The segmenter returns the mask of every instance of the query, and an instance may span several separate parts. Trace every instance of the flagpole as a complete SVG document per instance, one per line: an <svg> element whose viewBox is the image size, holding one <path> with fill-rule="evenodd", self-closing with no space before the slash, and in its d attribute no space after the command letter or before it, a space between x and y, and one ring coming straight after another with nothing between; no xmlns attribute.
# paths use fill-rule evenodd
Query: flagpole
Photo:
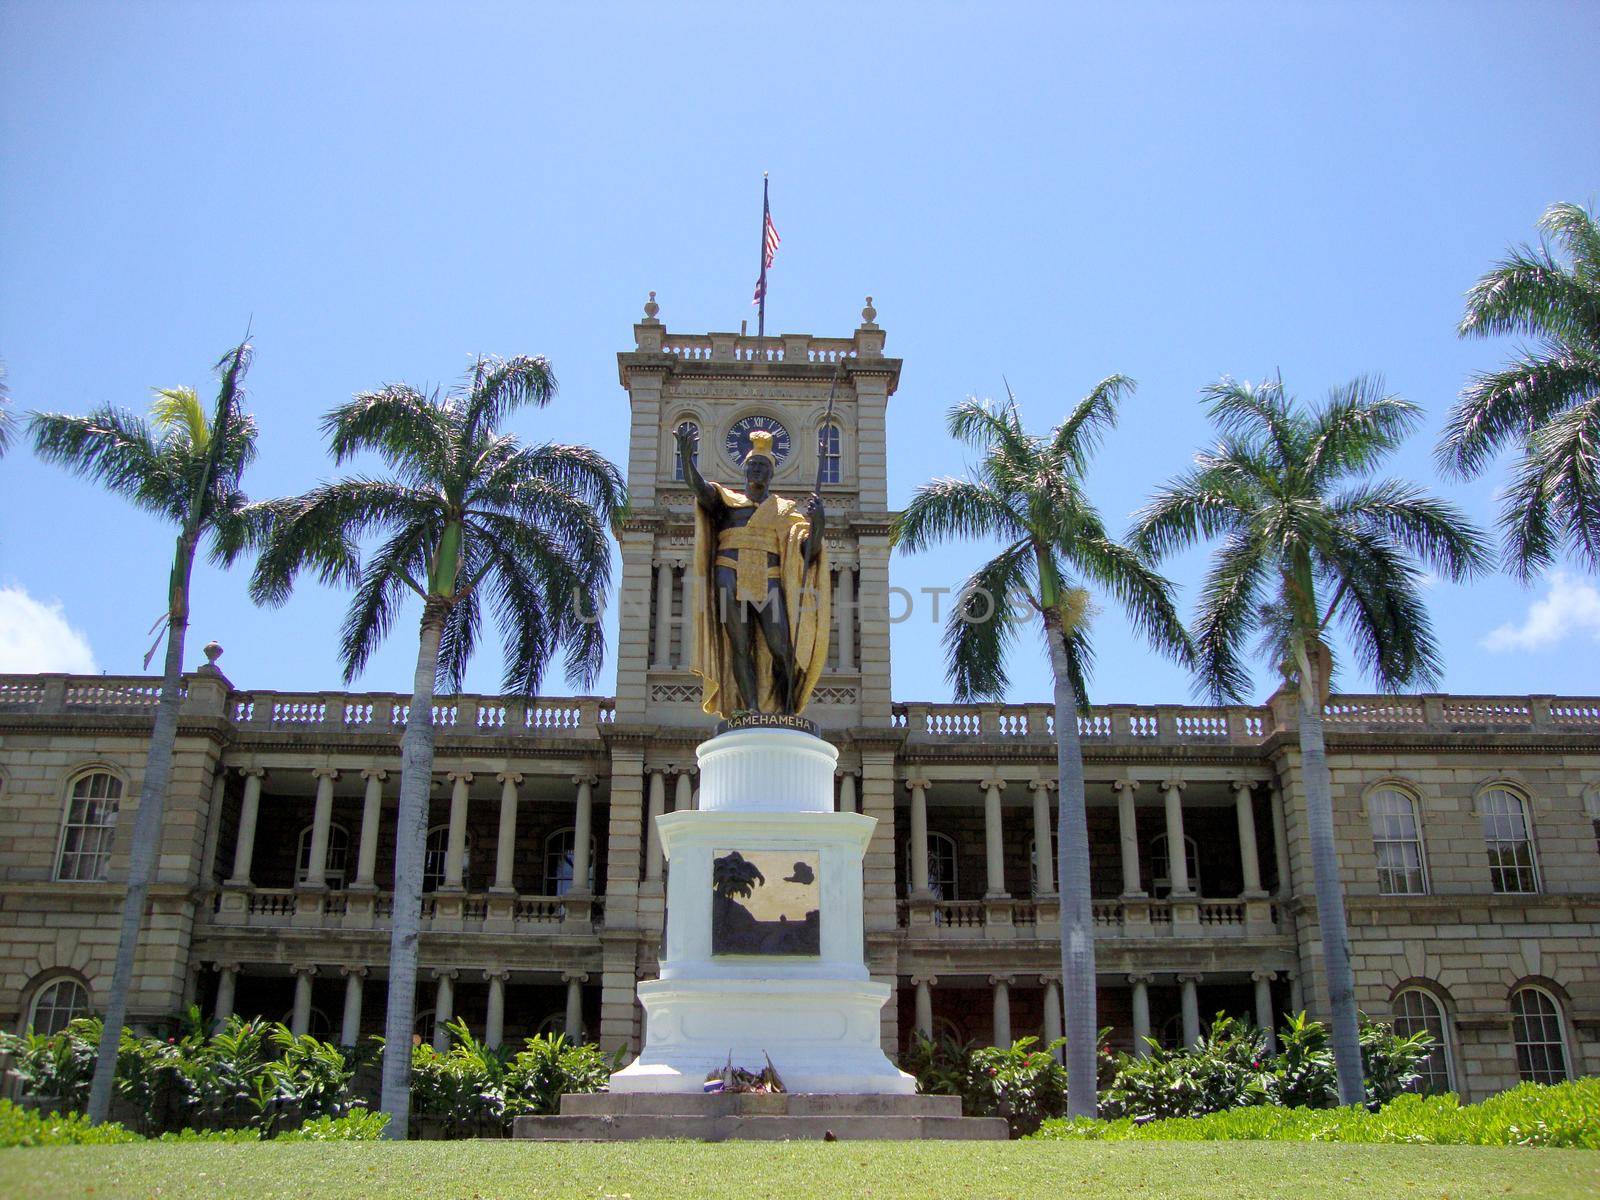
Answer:
<svg viewBox="0 0 1600 1200"><path fill-rule="evenodd" d="M761 226L759 290L760 294L758 313L758 336L764 337L764 327L767 267L766 232L770 217L767 173L763 171L763 212Z"/></svg>

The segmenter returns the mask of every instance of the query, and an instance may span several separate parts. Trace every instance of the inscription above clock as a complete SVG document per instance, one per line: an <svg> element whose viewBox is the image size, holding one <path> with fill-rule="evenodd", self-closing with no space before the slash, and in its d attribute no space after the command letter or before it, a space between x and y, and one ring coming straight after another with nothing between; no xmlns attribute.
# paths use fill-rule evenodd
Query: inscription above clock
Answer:
<svg viewBox="0 0 1600 1200"><path fill-rule="evenodd" d="M753 431L763 430L772 433L772 449L778 466L782 467L791 453L791 439L789 433L782 423L771 417L757 414L744 417L732 424L725 435L725 452L735 465L742 465L750 446L750 436Z"/></svg>

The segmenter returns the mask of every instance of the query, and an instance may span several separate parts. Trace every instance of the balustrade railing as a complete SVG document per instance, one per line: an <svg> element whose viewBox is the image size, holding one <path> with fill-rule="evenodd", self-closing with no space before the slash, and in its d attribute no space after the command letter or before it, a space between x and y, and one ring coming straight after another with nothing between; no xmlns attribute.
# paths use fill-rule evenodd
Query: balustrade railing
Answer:
<svg viewBox="0 0 1600 1200"><path fill-rule="evenodd" d="M1273 728L1270 708L1112 705L1097 707L1077 716L1079 737L1087 744L1258 744ZM910 741L935 741L969 739L1050 742L1056 737L1053 707L1041 704L942 704L909 702L893 705L893 726L906 730Z"/></svg>
<svg viewBox="0 0 1600 1200"><path fill-rule="evenodd" d="M288 888L252 888L241 890L223 888L207 895L201 908L211 922L222 926L238 925L275 928L287 925L329 928L385 928L393 918L394 900L392 892L354 892L339 890L304 892ZM568 898L540 895L500 897L482 893L443 895L431 893L421 898L420 913L423 928L493 929L495 920L505 922L499 928L536 925L556 927L572 920ZM587 918L596 927L603 923L604 896L587 898ZM581 922L584 910L575 910Z"/></svg>
<svg viewBox="0 0 1600 1200"><path fill-rule="evenodd" d="M1281 933L1279 907L1274 903L1238 899L1144 898L1094 900L1091 914L1098 937L1112 938L1149 936L1191 938L1271 936ZM1054 897L1043 901L1029 897L976 900L898 900L896 911L897 926L914 939L924 937L1038 938L1052 940L1058 936Z"/></svg>

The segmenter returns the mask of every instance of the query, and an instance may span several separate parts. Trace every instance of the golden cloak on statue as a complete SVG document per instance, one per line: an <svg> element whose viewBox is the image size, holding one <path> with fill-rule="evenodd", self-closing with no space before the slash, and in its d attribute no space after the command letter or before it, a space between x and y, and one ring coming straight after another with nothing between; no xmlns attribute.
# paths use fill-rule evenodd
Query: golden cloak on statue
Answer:
<svg viewBox="0 0 1600 1200"><path fill-rule="evenodd" d="M721 557L721 565L736 570L736 603L764 602L773 577L778 581L794 660L793 713L803 711L826 664L831 616L831 585L825 543L809 564L804 550L811 526L798 504L771 492L758 505L743 493L717 483L709 483L728 510L754 509L746 523L719 529L703 505L696 504L692 594L694 611L691 669L702 679L702 711L728 720L743 706L732 669L730 640L718 609L716 578L719 551L738 549L737 557ZM757 623L752 622L751 639L762 713L790 712L786 698L778 694L772 652ZM748 458L759 454L772 455L756 432ZM777 556L774 568L768 554Z"/></svg>

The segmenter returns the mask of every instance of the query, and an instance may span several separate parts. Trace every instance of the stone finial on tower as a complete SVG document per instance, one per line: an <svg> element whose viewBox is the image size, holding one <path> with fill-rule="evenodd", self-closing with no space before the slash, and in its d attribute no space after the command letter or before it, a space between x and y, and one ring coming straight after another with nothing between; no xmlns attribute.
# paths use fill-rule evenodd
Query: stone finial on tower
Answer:
<svg viewBox="0 0 1600 1200"><path fill-rule="evenodd" d="M199 670L220 674L220 669L217 665L217 661L223 653L223 646L213 639L202 648L207 661L205 665Z"/></svg>
<svg viewBox="0 0 1600 1200"><path fill-rule="evenodd" d="M866 297L866 304L862 311L863 328L870 328L874 329L878 327L875 322L877 311L873 306L873 299L870 295Z"/></svg>
<svg viewBox="0 0 1600 1200"><path fill-rule="evenodd" d="M648 293L648 298L644 306L645 319L646 323L655 324L659 323L657 317L659 306L656 300L656 292L652 290Z"/></svg>

